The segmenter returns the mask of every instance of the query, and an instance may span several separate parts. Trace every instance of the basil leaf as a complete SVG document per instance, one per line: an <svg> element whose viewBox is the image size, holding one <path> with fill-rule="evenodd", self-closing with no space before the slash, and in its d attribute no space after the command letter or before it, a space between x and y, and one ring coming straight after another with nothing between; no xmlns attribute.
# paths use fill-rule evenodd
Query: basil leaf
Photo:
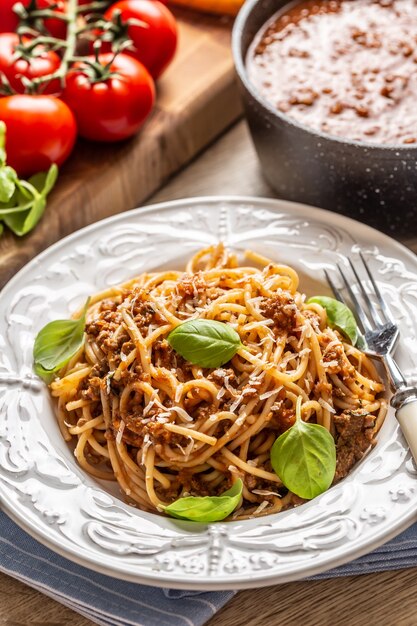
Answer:
<svg viewBox="0 0 417 626"><path fill-rule="evenodd" d="M58 167L53 163L47 172L41 172L34 175L28 181L45 197L49 194L55 185L58 177Z"/></svg>
<svg viewBox="0 0 417 626"><path fill-rule="evenodd" d="M5 215L9 214L10 213L18 212L21 210L25 210L25 207L23 207L17 206L17 193L15 190L15 192L9 201L5 202L0 202L0 219Z"/></svg>
<svg viewBox="0 0 417 626"><path fill-rule="evenodd" d="M243 487L242 479L238 479L230 489L226 491L220 496L188 497L180 498L166 507L164 507L164 511L173 517L180 519L206 523L221 521L230 515L236 508L239 504L241 498Z"/></svg>
<svg viewBox="0 0 417 626"><path fill-rule="evenodd" d="M28 206L27 211L20 210L4 216L4 220L8 227L18 236L22 236L28 233L34 228L41 218L44 212L46 205L46 197L53 187L56 181L58 173L58 167L53 163L48 172L39 173L33 176L28 180L29 186L33 187L33 199L28 203L28 190L24 188L19 190L17 201L18 205L24 207Z"/></svg>
<svg viewBox="0 0 417 626"><path fill-rule="evenodd" d="M41 195L38 198L34 199L30 209L26 211L17 211L4 217L4 220L8 227L18 236L23 236L31 231L36 225L42 216L46 205L46 200Z"/></svg>
<svg viewBox="0 0 417 626"><path fill-rule="evenodd" d="M199 366L207 368L217 368L229 361L235 355L241 344L239 335L231 326L225 323L213 320L198 319L185 322L176 327L168 336L167 339L172 348L188 361Z"/></svg>
<svg viewBox="0 0 417 626"><path fill-rule="evenodd" d="M333 481L336 467L336 448L332 435L321 425L304 422L301 417L301 396L297 402L297 419L293 426L277 438L271 449L270 458L273 469L288 489L303 499L312 499L328 489Z"/></svg>
<svg viewBox="0 0 417 626"><path fill-rule="evenodd" d="M58 320L48 323L38 334L35 340L33 352L35 372L44 379L48 380L70 360L83 345L86 314L90 298L88 298L84 307L81 317L76 320Z"/></svg>
<svg viewBox="0 0 417 626"><path fill-rule="evenodd" d="M351 341L352 345L356 345L359 336L358 327L354 316L351 310L343 303L335 299L325 296L316 296L309 299L306 303L317 303L323 307L326 311L329 325L337 329Z"/></svg>
<svg viewBox="0 0 417 626"><path fill-rule="evenodd" d="M0 168L0 202L9 202L14 194L16 187L17 175L14 169L8 166L3 166L5 167Z"/></svg>

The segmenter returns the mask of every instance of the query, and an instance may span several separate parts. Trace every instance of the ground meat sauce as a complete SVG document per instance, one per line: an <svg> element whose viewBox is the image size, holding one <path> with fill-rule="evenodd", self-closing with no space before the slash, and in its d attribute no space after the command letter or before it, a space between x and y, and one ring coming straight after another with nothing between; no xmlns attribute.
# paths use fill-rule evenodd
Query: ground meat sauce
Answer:
<svg viewBox="0 0 417 626"><path fill-rule="evenodd" d="M346 412L333 418L336 431L336 450L337 458L334 482L337 482L346 476L352 468L363 456L370 446L375 443L374 436L374 430L375 420L374 416L366 413Z"/></svg>
<svg viewBox="0 0 417 626"><path fill-rule="evenodd" d="M417 0L307 0L284 12L277 14L258 34L249 52L247 65L250 78L262 95L280 111L305 125L328 134L354 140L385 144L413 144L417 142L417 108L415 104L417 91Z"/></svg>
<svg viewBox="0 0 417 626"><path fill-rule="evenodd" d="M297 314L298 310L294 300L290 295L283 291L263 301L261 307L261 311L266 318L272 319L274 323L273 328L277 334L282 334L282 332L290 333L297 325Z"/></svg>

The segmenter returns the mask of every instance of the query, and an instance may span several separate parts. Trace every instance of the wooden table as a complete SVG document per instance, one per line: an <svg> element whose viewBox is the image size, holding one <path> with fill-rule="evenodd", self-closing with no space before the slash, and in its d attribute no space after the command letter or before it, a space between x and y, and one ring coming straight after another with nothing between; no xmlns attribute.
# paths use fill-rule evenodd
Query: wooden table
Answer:
<svg viewBox="0 0 417 626"><path fill-rule="evenodd" d="M321 581L299 582L261 589L239 592L227 606L208 622L207 626L300 626L413 626L417 624L417 567L401 571ZM273 192L262 179L258 167L256 156L249 139L246 127L243 122L232 129L154 196L148 202L162 201L198 195L235 194L273 197ZM93 626L91 622L43 595L4 575L0 575L0 626ZM404 243L417 253L417 235L411 235Z"/></svg>

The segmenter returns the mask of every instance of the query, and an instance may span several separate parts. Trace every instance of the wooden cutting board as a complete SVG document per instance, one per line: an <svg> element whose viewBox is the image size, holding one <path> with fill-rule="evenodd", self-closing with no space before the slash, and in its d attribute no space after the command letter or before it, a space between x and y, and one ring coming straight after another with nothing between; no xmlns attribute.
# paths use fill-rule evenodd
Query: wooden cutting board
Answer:
<svg viewBox="0 0 417 626"><path fill-rule="evenodd" d="M157 85L158 94L156 106L151 117L138 135L130 141L112 145L96 144L80 141L69 161L62 168L57 186L51 195L44 217L33 232L21 240L8 232L0 238L0 288L28 261L39 252L71 232L110 215L138 206L186 163L240 116L241 109L236 87L233 64L230 48L231 19L206 15L174 9L179 25L179 47L175 60Z"/></svg>

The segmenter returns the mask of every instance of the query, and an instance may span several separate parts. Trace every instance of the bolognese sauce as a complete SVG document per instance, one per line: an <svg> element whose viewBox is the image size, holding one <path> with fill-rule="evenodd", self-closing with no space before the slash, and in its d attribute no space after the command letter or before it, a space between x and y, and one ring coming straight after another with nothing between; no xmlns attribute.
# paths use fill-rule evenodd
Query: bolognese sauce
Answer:
<svg viewBox="0 0 417 626"><path fill-rule="evenodd" d="M294 4L277 14L261 29L250 48L247 61L249 77L264 98L281 113L307 126L330 135L354 140L385 144L413 144L417 142L417 109L415 105L417 90L417 0L307 0Z"/></svg>

